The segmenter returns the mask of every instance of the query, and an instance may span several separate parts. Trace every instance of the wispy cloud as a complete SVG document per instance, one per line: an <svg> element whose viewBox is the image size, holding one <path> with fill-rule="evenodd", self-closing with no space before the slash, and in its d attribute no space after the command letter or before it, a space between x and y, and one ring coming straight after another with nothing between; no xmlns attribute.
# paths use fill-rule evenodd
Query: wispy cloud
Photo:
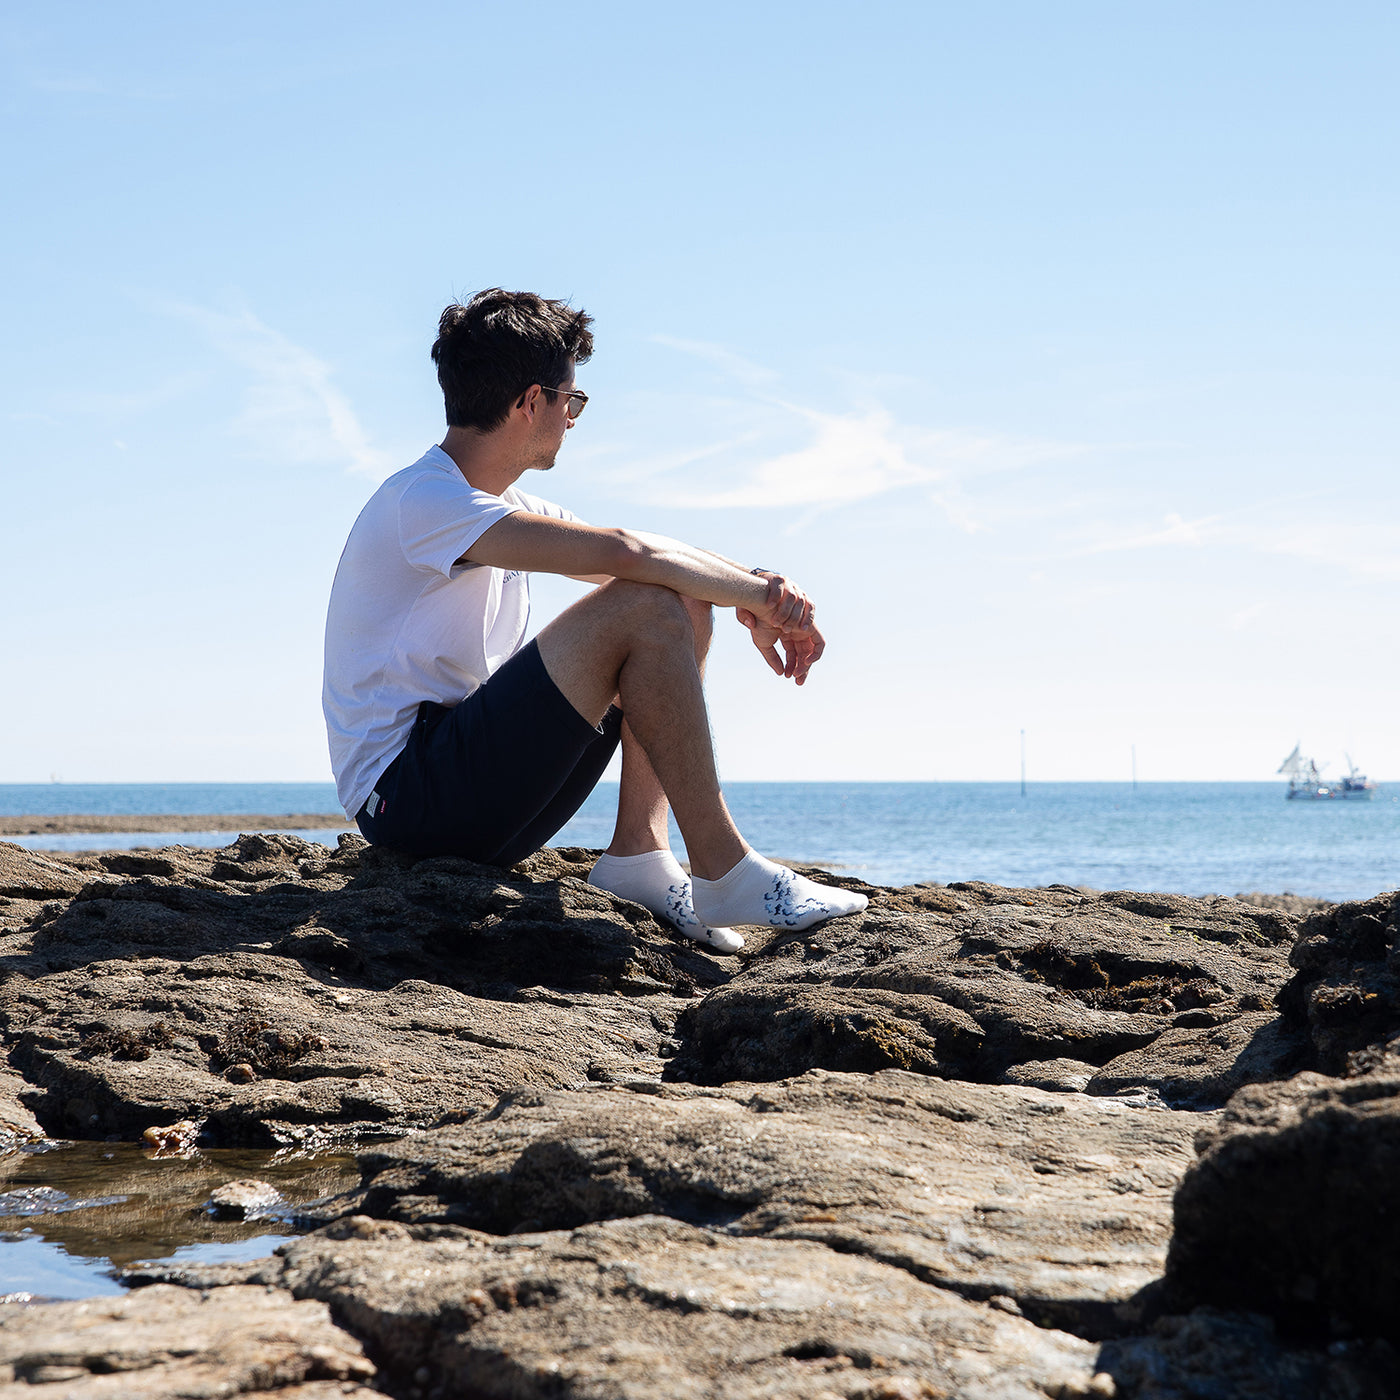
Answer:
<svg viewBox="0 0 1400 1400"><path fill-rule="evenodd" d="M1220 516L1209 516L1189 521L1176 513L1168 513L1164 518L1164 525L1160 529L1104 539L1080 551L1085 554L1093 554L1144 549L1166 546L1188 546L1200 548L1208 540L1220 536Z"/></svg>
<svg viewBox="0 0 1400 1400"><path fill-rule="evenodd" d="M752 386L768 386L777 382L779 377L775 371L755 363L721 345L660 334L649 336L651 342L709 362L729 379Z"/></svg>
<svg viewBox="0 0 1400 1400"><path fill-rule="evenodd" d="M812 408L773 392L778 375L721 346L654 335L653 342L712 364L738 392L728 397L673 395L668 407L671 422L702 422L716 428L715 438L662 455L647 452L619 462L614 452L605 473L612 487L626 487L630 498L673 509L780 509L795 513L798 525L824 511L913 488L961 530L976 531L983 519L968 501L962 485L977 478L1077 455L1083 447L959 429L930 429L901 422L885 406L873 402L843 413Z"/></svg>
<svg viewBox="0 0 1400 1400"><path fill-rule="evenodd" d="M1268 610L1270 605L1267 601L1258 601L1230 614L1228 619L1231 630L1241 631L1247 628Z"/></svg>
<svg viewBox="0 0 1400 1400"><path fill-rule="evenodd" d="M1400 525L1377 518L1368 519L1363 526L1353 519L1319 519L1315 517L1308 520L1275 525L1247 525L1231 532L1230 541L1261 553L1287 556L1306 562L1339 569L1366 580L1400 581Z"/></svg>
<svg viewBox="0 0 1400 1400"><path fill-rule="evenodd" d="M664 493L669 504L696 508L832 506L863 500L903 486L941 481L943 471L911 461L888 413L878 410L856 415L843 416L793 408L792 414L805 422L810 439L802 446L751 464L739 483L706 491L672 485Z"/></svg>
<svg viewBox="0 0 1400 1400"><path fill-rule="evenodd" d="M128 392L85 390L75 403L74 407L109 418L146 415L163 409L198 389L205 381L206 376L195 369L182 373L168 376L158 382L138 390Z"/></svg>
<svg viewBox="0 0 1400 1400"><path fill-rule="evenodd" d="M347 397L334 385L331 365L259 319L250 311L226 312L182 304L167 309L199 327L214 348L248 372L242 407L234 428L268 454L294 462L341 462L351 471L379 477L398 463L373 445Z"/></svg>
<svg viewBox="0 0 1400 1400"><path fill-rule="evenodd" d="M1167 513L1160 528L1143 530L1100 524L1098 541L1069 551L1071 557L1166 548L1219 549L1285 557L1341 571L1366 580L1400 581L1400 526L1384 518L1387 511L1379 503L1362 529L1346 506L1343 519L1336 514L1340 503L1319 492L1307 492L1291 498L1241 506L1227 512L1188 519L1177 513ZM1264 611L1262 602L1231 617L1232 626L1243 627Z"/></svg>

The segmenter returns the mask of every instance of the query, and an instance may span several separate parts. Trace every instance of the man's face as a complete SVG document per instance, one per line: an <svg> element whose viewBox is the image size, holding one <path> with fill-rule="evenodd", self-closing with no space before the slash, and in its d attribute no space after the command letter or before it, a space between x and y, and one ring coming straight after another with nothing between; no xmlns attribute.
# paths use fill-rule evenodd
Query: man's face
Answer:
<svg viewBox="0 0 1400 1400"><path fill-rule="evenodd" d="M549 471L553 466L566 433L573 425L568 413L570 401L565 392L551 394L541 394L536 419L534 442L536 451L531 465L536 469ZM569 360L564 376L556 387L562 390L575 388L575 373L573 361Z"/></svg>

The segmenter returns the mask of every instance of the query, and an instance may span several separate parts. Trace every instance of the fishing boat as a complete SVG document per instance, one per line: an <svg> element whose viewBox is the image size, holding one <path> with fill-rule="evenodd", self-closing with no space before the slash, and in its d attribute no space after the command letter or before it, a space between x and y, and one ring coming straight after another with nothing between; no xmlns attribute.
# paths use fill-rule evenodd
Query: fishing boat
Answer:
<svg viewBox="0 0 1400 1400"><path fill-rule="evenodd" d="M1328 780L1323 777L1324 763L1320 768L1316 761L1301 754L1298 743L1277 771L1290 779L1286 795L1287 799L1322 800L1353 799L1370 800L1378 785L1358 770L1350 755L1346 755L1348 771L1341 779Z"/></svg>

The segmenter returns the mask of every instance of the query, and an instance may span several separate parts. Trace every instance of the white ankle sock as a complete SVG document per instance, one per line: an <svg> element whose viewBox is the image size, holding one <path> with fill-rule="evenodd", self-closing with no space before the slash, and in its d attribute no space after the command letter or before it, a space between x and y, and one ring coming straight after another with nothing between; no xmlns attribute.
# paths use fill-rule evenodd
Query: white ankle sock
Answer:
<svg viewBox="0 0 1400 1400"><path fill-rule="evenodd" d="M750 851L727 873L714 882L696 878L693 883L693 897L698 917L729 925L758 925L800 931L824 920L862 911L869 901L865 895L815 883Z"/></svg>
<svg viewBox="0 0 1400 1400"><path fill-rule="evenodd" d="M735 952L744 945L744 938L728 927L710 927L698 919L693 906L691 882L669 849L622 857L605 854L598 858L588 878L589 884L641 904L694 942L706 944L724 952Z"/></svg>

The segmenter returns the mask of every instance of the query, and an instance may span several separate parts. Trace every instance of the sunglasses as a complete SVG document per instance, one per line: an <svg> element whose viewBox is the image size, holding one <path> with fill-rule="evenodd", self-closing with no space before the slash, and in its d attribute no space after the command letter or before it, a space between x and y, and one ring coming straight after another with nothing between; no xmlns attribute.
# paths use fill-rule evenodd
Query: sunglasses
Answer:
<svg viewBox="0 0 1400 1400"><path fill-rule="evenodd" d="M554 394L563 393L569 400L566 406L566 413L570 420L576 420L582 413L588 401L588 395L582 391L576 390L564 390L560 388L547 388L541 386L547 392Z"/></svg>

